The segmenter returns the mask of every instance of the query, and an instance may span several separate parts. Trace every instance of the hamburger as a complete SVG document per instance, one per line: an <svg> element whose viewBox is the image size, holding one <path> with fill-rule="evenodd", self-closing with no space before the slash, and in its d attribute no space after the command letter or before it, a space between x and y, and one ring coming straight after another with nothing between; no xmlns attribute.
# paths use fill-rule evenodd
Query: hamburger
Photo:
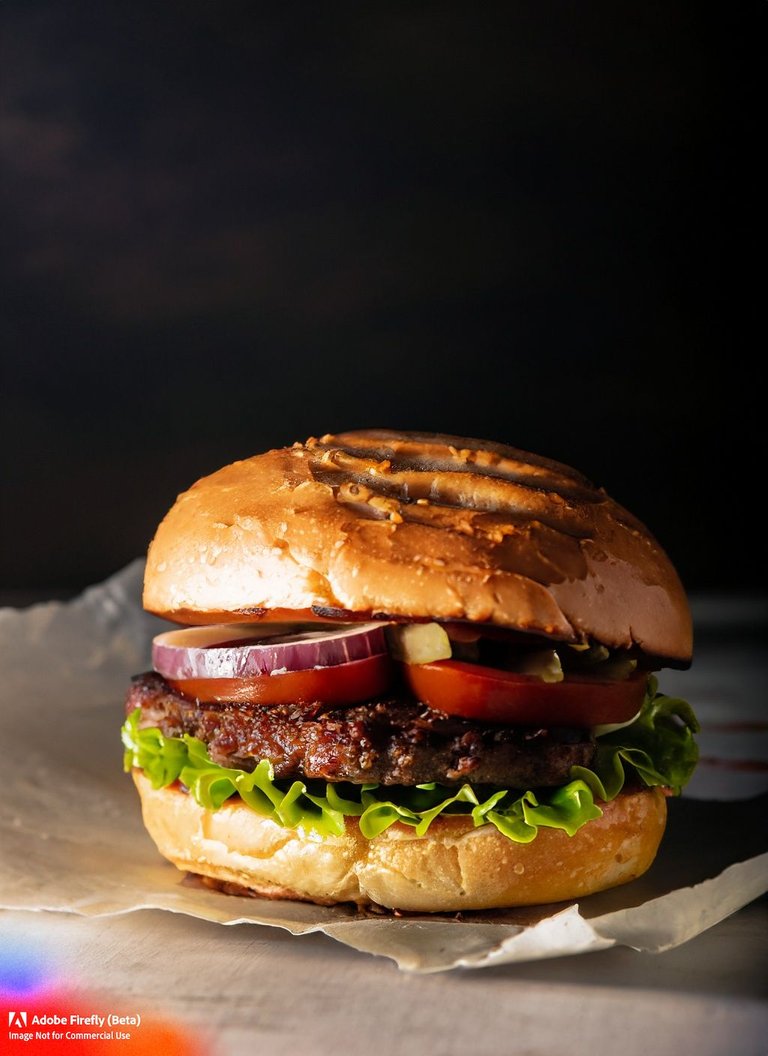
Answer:
<svg viewBox="0 0 768 1056"><path fill-rule="evenodd" d="M153 642L153 671L136 676L127 695L123 742L149 834L167 860L224 891L333 904L345 901L421 913L512 907L573 899L630 881L650 868L666 827L666 796L679 793L696 766L696 720L688 703L659 694L655 672L665 666L688 666L692 645L691 619L684 591L669 558L642 523L569 466L498 443L436 434L370 430L329 435L239 461L197 482L177 499L149 546L143 601L147 610L179 625Z"/></svg>

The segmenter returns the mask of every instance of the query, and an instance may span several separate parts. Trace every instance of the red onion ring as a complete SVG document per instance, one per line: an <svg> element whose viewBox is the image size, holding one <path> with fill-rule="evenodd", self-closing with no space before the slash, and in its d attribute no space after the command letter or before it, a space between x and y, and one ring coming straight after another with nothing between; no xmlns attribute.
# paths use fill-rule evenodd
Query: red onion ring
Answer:
<svg viewBox="0 0 768 1056"><path fill-rule="evenodd" d="M383 623L368 623L349 625L310 625L261 624L256 628L244 629L240 626L222 625L165 632L153 639L152 658L154 669L166 678L174 680L201 678L241 678L260 675L334 666L386 653L387 649Z"/></svg>

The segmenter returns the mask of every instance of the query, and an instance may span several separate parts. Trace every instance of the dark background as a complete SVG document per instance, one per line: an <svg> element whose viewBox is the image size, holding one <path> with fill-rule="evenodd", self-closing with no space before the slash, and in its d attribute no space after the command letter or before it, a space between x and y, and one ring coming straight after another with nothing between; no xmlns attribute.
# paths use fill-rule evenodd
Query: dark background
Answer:
<svg viewBox="0 0 768 1056"><path fill-rule="evenodd" d="M759 75L765 52L765 5L661 3L259 5L253 2L69 3L3 2L0 73L2 410L0 588L72 590L101 579L140 553L177 492L227 461L325 431L383 425L491 437L577 465L645 520L664 543L691 589L754 587L753 494L765 491L760 479L763 401L757 321L758 278L752 256L763 252L756 153L765 133Z"/></svg>

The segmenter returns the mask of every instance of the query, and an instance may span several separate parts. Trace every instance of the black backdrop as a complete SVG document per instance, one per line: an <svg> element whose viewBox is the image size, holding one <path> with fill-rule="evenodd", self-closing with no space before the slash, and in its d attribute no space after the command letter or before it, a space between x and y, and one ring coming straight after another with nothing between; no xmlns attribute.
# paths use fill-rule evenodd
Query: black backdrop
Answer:
<svg viewBox="0 0 768 1056"><path fill-rule="evenodd" d="M683 3L259 5L249 0L77 3L6 1L2 6L0 149L2 156L2 486L0 588L74 588L99 580L141 552L177 492L226 461L324 431L383 425L492 437L575 464L648 522L694 589L754 586L751 497L759 487L763 381L753 365L759 280L751 257L760 248L756 149L764 133L758 91L765 44L764 5Z"/></svg>

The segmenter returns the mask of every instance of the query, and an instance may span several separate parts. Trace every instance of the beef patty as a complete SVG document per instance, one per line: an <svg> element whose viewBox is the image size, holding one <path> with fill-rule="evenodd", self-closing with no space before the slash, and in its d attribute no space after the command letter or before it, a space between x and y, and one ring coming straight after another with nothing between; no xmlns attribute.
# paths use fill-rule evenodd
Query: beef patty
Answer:
<svg viewBox="0 0 768 1056"><path fill-rule="evenodd" d="M387 785L413 785L431 782L450 785L464 783L521 789L565 784L572 765L591 766L596 748L588 731L484 724L447 715L409 699L383 699L360 705L329 709L319 705L202 704L177 694L159 674L149 673L135 677L126 701L126 712L141 708L140 726L158 728L167 736L194 735L207 745L211 758L220 765L251 771L264 757L272 762L276 777L296 777Z"/></svg>

